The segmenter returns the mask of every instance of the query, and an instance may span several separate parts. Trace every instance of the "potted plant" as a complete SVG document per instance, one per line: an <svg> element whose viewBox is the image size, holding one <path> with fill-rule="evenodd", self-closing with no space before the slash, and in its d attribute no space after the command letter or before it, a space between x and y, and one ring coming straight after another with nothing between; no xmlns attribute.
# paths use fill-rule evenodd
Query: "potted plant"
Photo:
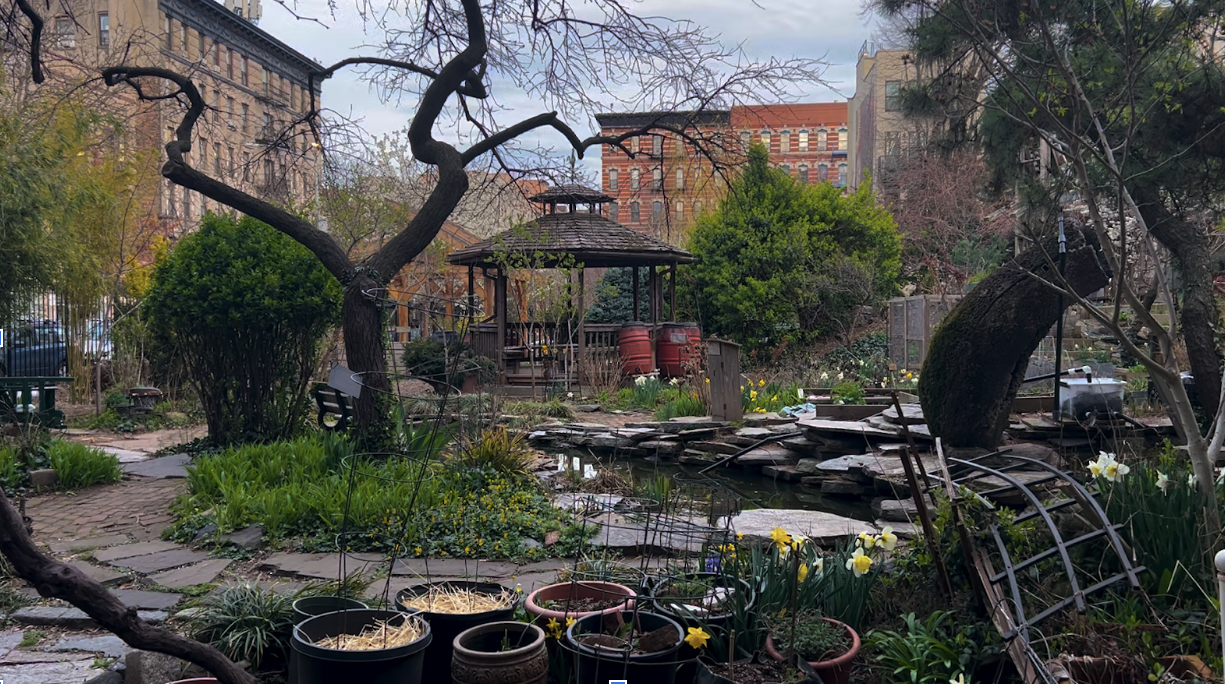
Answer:
<svg viewBox="0 0 1225 684"><path fill-rule="evenodd" d="M575 581L545 586L529 594L525 600L524 607L527 612L535 617L538 624L553 620L564 622L568 618L578 619L595 614L614 613L633 608L633 598L637 596L635 591L623 585L607 582Z"/></svg>
<svg viewBox="0 0 1225 684"><path fill-rule="evenodd" d="M479 625L465 630L455 638L450 674L451 680L456 684L546 684L548 677L549 664L544 631L536 625L510 621Z"/></svg>
<svg viewBox="0 0 1225 684"><path fill-rule="evenodd" d="M856 631L844 623L812 613L804 613L785 618L772 620L770 624L770 634L766 637L765 650L776 662L785 662L793 655L803 659L820 677L825 684L847 684L850 680L851 664L861 649L860 639Z"/></svg>
<svg viewBox="0 0 1225 684"><path fill-rule="evenodd" d="M294 662L297 671L290 674L301 684L332 684L351 681L363 684L421 684L425 652L432 640L429 624L420 616L394 611L366 609L332 612L307 619L293 629L292 648L298 653Z"/></svg>
<svg viewBox="0 0 1225 684"><path fill-rule="evenodd" d="M721 628L728 622L738 601L743 599L746 608L752 609L752 587L745 581L725 574L713 572L695 572L663 577L655 584L652 597L655 611L668 616L687 626L699 626ZM737 592L743 592L743 597L738 597Z"/></svg>
<svg viewBox="0 0 1225 684"><path fill-rule="evenodd" d="M798 659L795 665L790 666L782 662L778 662L763 654L757 654L753 657L729 662L717 662L703 658L698 660L693 684L823 684L821 680L808 668L804 669Z"/></svg>
<svg viewBox="0 0 1225 684"><path fill-rule="evenodd" d="M479 625L511 619L519 603L521 595L498 584L466 581L445 581L424 584L402 590L396 595L396 604L403 612L418 614L430 624L433 640L427 649L424 670L425 682L446 681L450 676L453 642L460 633Z"/></svg>
<svg viewBox="0 0 1225 684"><path fill-rule="evenodd" d="M577 684L603 684L610 681L623 680L647 681L656 684L670 684L674 682L678 665L677 656L684 635L681 626L675 621L663 615L629 610L611 613L595 613L575 620L566 632L566 644L575 654Z"/></svg>

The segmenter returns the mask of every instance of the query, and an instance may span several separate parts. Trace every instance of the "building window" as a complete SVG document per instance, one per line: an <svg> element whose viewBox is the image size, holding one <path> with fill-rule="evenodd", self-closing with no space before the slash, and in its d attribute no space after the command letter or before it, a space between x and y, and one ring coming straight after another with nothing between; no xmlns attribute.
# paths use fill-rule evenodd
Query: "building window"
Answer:
<svg viewBox="0 0 1225 684"><path fill-rule="evenodd" d="M760 140L762 144L766 149L768 153L771 151L771 132L767 129L763 129L760 133Z"/></svg>
<svg viewBox="0 0 1225 684"><path fill-rule="evenodd" d="M270 114L265 111L263 115L263 123L261 136L266 139L271 139L272 135L272 119Z"/></svg>
<svg viewBox="0 0 1225 684"><path fill-rule="evenodd" d="M780 133L780 153L785 154L791 152L791 134L789 130L785 130Z"/></svg>
<svg viewBox="0 0 1225 684"><path fill-rule="evenodd" d="M679 200L675 202L675 216L678 221L683 220L684 216L684 202Z"/></svg>
<svg viewBox="0 0 1225 684"><path fill-rule="evenodd" d="M822 127L817 133L817 152L823 152L827 151L828 135L828 131Z"/></svg>
<svg viewBox="0 0 1225 684"><path fill-rule="evenodd" d="M608 187L611 192L616 192L618 189L618 171L615 169L610 169L608 173Z"/></svg>
<svg viewBox="0 0 1225 684"><path fill-rule="evenodd" d="M235 151L233 145L228 148L228 162L227 177L233 178L235 174Z"/></svg>
<svg viewBox="0 0 1225 684"><path fill-rule="evenodd" d="M685 181L684 174L684 170L678 168L676 172L676 190L683 190Z"/></svg>
<svg viewBox="0 0 1225 684"><path fill-rule="evenodd" d="M221 109L220 104L220 94L218 89L214 88L213 93L213 104L212 102L213 110L217 113L213 115L219 119Z"/></svg>
<svg viewBox="0 0 1225 684"><path fill-rule="evenodd" d="M243 134L249 134L249 105L246 103L241 103L241 122Z"/></svg>
<svg viewBox="0 0 1225 684"><path fill-rule="evenodd" d="M188 56L189 46L188 47L187 29L186 25L181 22L178 25L178 48L180 49L184 56Z"/></svg>
<svg viewBox="0 0 1225 684"><path fill-rule="evenodd" d="M640 150L640 137L633 137L631 141L630 149L632 154L638 154Z"/></svg>
<svg viewBox="0 0 1225 684"><path fill-rule="evenodd" d="M182 190L182 196L183 216L186 218L191 218L192 214L192 207L190 191L185 186Z"/></svg>
<svg viewBox="0 0 1225 684"><path fill-rule="evenodd" d="M799 165L799 179L802 184L809 184L809 167L806 165Z"/></svg>
<svg viewBox="0 0 1225 684"><path fill-rule="evenodd" d="M243 182L249 182L250 178L249 167L250 169L250 152L244 152L242 158L242 172L241 174Z"/></svg>
<svg viewBox="0 0 1225 684"><path fill-rule="evenodd" d="M211 48L211 52L215 69L219 70L220 66L220 56L221 46L218 39L213 41Z"/></svg>
<svg viewBox="0 0 1225 684"><path fill-rule="evenodd" d="M75 25L72 19L68 17L58 17L55 21L55 27L56 43L57 47L64 49L70 49L75 47Z"/></svg>
<svg viewBox="0 0 1225 684"><path fill-rule="evenodd" d="M840 127L838 130L838 150L842 150L844 151L848 149L848 130L844 127Z"/></svg>
<svg viewBox="0 0 1225 684"><path fill-rule="evenodd" d="M166 198L166 214L170 217L177 217L176 187L168 178L165 181L164 193Z"/></svg>
<svg viewBox="0 0 1225 684"><path fill-rule="evenodd" d="M99 48L105 50L110 49L109 20L109 15L106 11L98 14L98 28Z"/></svg>
<svg viewBox="0 0 1225 684"><path fill-rule="evenodd" d="M901 136L900 132L894 131L885 131L882 136L883 148L883 156L890 157L896 157L900 155L901 151Z"/></svg>
<svg viewBox="0 0 1225 684"><path fill-rule="evenodd" d="M640 173L639 169L631 169L631 173L630 184L631 190L640 190Z"/></svg>
<svg viewBox="0 0 1225 684"><path fill-rule="evenodd" d="M164 41L165 39L164 49L168 51L172 50L172 38L173 34L172 29L172 19L166 15L163 20Z"/></svg>
<svg viewBox="0 0 1225 684"><path fill-rule="evenodd" d="M790 177L791 175L791 170L790 166L786 164L782 164L779 168L785 174Z"/></svg>
<svg viewBox="0 0 1225 684"><path fill-rule="evenodd" d="M887 81L885 85L885 111L896 111L900 109L901 105L901 81Z"/></svg>
<svg viewBox="0 0 1225 684"><path fill-rule="evenodd" d="M235 53L233 49L227 49L227 63L226 68L227 78L231 80L234 79Z"/></svg>
<svg viewBox="0 0 1225 684"><path fill-rule="evenodd" d="M234 108L235 102L233 97L227 97L227 106L226 110L227 114L227 122L232 128L234 125L233 117L234 115Z"/></svg>
<svg viewBox="0 0 1225 684"><path fill-rule="evenodd" d="M807 129L801 129L799 132L799 139L798 144L799 152L807 152L809 149L809 133Z"/></svg>
<svg viewBox="0 0 1225 684"><path fill-rule="evenodd" d="M741 145L743 150L747 152L750 146L751 140L751 133L748 131L741 131L740 134Z"/></svg>
<svg viewBox="0 0 1225 684"><path fill-rule="evenodd" d="M702 211L702 203L700 200L694 202L694 211L695 215L701 215Z"/></svg>
<svg viewBox="0 0 1225 684"><path fill-rule="evenodd" d="M657 222L661 220L663 212L663 204L660 200L655 200L652 205L652 216L653 220Z"/></svg>
<svg viewBox="0 0 1225 684"><path fill-rule="evenodd" d="M635 201L630 203L630 222L635 224L640 222L640 210L639 203Z"/></svg>
<svg viewBox="0 0 1225 684"><path fill-rule="evenodd" d="M262 90L264 95L267 96L269 92L269 71L265 68L261 68L262 78Z"/></svg>
<svg viewBox="0 0 1225 684"><path fill-rule="evenodd" d="M264 169L263 176L265 185L270 186L272 185L274 174L274 165L272 159L266 156L263 163Z"/></svg>
<svg viewBox="0 0 1225 684"><path fill-rule="evenodd" d="M826 182L828 179L828 166L825 164L819 164L818 167L818 172L817 176L819 182Z"/></svg>
<svg viewBox="0 0 1225 684"><path fill-rule="evenodd" d="M846 187L847 177L847 164L839 164L838 169L838 186L842 187Z"/></svg>
<svg viewBox="0 0 1225 684"><path fill-rule="evenodd" d="M652 136L653 152L654 156L658 157L662 157L663 151L663 137L659 135Z"/></svg>
<svg viewBox="0 0 1225 684"><path fill-rule="evenodd" d="M240 81L243 86L249 86L248 79L247 59L244 55L239 55Z"/></svg>
<svg viewBox="0 0 1225 684"><path fill-rule="evenodd" d="M611 203L610 206L610 219L614 222L618 222L619 216L619 205L616 203Z"/></svg>
<svg viewBox="0 0 1225 684"><path fill-rule="evenodd" d="M652 170L652 191L663 191L663 186L662 171L659 167Z"/></svg>

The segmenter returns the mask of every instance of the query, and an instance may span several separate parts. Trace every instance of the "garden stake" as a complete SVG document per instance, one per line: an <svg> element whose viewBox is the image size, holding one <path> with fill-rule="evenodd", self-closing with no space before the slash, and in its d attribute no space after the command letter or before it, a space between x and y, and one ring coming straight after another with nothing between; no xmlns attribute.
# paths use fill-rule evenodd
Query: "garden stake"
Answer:
<svg viewBox="0 0 1225 684"><path fill-rule="evenodd" d="M927 476L924 471L924 489L919 486L911 459L912 454L922 469L921 459L918 458L917 448L913 436L902 418L903 414L897 392L894 389L891 393L894 407L898 414L900 423L908 442L908 448L903 451L902 461L908 486L922 525L925 542L935 562L938 575L945 595L951 598L953 593L949 576L939 549L939 545L927 509L925 496Z"/></svg>
<svg viewBox="0 0 1225 684"><path fill-rule="evenodd" d="M728 663L729 667L733 664L735 655L735 644L736 632L734 628L731 628L729 634L729 642Z"/></svg>
<svg viewBox="0 0 1225 684"><path fill-rule="evenodd" d="M1222 644L1223 654L1225 654L1225 549L1217 552L1214 559L1214 563L1217 571L1218 591L1218 596L1220 603L1222 638Z"/></svg>

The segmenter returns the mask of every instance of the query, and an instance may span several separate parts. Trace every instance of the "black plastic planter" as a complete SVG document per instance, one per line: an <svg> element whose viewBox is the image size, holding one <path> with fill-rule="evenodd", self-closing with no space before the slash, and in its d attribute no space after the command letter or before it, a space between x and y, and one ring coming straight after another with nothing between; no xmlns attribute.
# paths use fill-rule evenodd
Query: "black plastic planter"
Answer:
<svg viewBox="0 0 1225 684"><path fill-rule="evenodd" d="M361 684L422 684L423 680L422 673L426 650L433 638L428 623L418 617L395 611L366 609L332 612L307 619L294 628L292 646L297 655L295 660L296 670L291 670L291 678L296 675L298 684L334 684L350 682ZM388 621L394 626L403 620L420 620L425 630L424 635L410 644L389 649L362 651L346 651L322 648L312 643L321 639L342 634L357 634L377 621Z"/></svg>
<svg viewBox="0 0 1225 684"><path fill-rule="evenodd" d="M623 680L661 684L673 684L678 668L677 655L682 643L683 631L677 622L666 616L643 612L622 611L624 623L629 624L636 618L641 632L645 633L667 626L673 627L677 633L677 643L669 649L655 653L635 654L607 649L597 649L579 643L578 639L585 634L597 634L602 632L603 615L597 614L579 619L566 632L567 646L575 652L577 684L605 684L610 681Z"/></svg>
<svg viewBox="0 0 1225 684"><path fill-rule="evenodd" d="M294 615L294 625L298 625L309 618L327 613L346 610L363 610L369 607L365 604L356 600L347 598L327 596L318 596L299 599L293 602L292 607ZM288 680L289 684L299 684L295 677L297 670L296 662L297 652L291 647L288 654L289 660L289 669Z"/></svg>
<svg viewBox="0 0 1225 684"><path fill-rule="evenodd" d="M500 584L466 581L447 581L425 584L402 590L396 595L396 604L404 613L417 614L429 622L434 641L427 649L424 670L424 682L450 682L453 645L454 639L462 632L478 625L511 620L518 603L518 598L510 607L478 613L459 614L430 612L407 607L406 601L426 593L433 587L467 590L474 593L497 595L508 590Z"/></svg>

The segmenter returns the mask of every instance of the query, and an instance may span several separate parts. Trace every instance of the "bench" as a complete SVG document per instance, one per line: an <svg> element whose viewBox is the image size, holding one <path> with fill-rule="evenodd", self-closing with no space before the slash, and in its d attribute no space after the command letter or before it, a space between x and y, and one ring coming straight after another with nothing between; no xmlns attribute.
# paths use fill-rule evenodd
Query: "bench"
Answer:
<svg viewBox="0 0 1225 684"><path fill-rule="evenodd" d="M44 427L51 428L65 428L65 417L62 411L56 409L55 397L58 384L71 383L73 379L69 377L0 377L0 422L11 421L22 423L36 422ZM37 394L37 405L35 400Z"/></svg>
<svg viewBox="0 0 1225 684"><path fill-rule="evenodd" d="M322 383L316 383L313 388L312 393L318 407L318 423L321 428L332 431L344 431L347 427L350 420L354 415L353 397ZM330 424L327 420L329 416L334 417L336 421Z"/></svg>

